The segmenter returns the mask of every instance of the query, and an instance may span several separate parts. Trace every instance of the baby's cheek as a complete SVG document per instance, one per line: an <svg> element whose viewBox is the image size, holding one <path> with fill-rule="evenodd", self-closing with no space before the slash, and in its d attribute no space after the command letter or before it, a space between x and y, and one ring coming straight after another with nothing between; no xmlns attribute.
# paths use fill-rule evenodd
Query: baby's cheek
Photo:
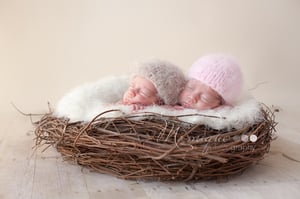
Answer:
<svg viewBox="0 0 300 199"><path fill-rule="evenodd" d="M145 105L150 105L154 103L156 101L154 99L150 98L145 99L145 97L143 100Z"/></svg>
<svg viewBox="0 0 300 199"><path fill-rule="evenodd" d="M158 101L157 97L153 97L155 96L152 97L144 98L145 104L150 105L151 105L158 102Z"/></svg>
<svg viewBox="0 0 300 199"><path fill-rule="evenodd" d="M134 99L134 102L137 104L141 103L139 104L144 104L145 103L145 99L141 96L140 95L136 95Z"/></svg>
<svg viewBox="0 0 300 199"><path fill-rule="evenodd" d="M185 99L186 97L186 92L184 91L182 91L179 96L179 101L181 101Z"/></svg>

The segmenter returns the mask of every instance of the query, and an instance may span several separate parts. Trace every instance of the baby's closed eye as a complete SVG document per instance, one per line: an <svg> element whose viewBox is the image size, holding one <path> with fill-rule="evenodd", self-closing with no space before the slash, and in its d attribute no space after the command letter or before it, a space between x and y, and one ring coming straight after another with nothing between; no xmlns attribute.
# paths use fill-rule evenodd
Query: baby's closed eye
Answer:
<svg viewBox="0 0 300 199"><path fill-rule="evenodd" d="M149 91L141 90L140 94L144 97L151 97L151 93L147 92Z"/></svg>
<svg viewBox="0 0 300 199"><path fill-rule="evenodd" d="M209 103L211 101L210 97L206 96L208 95L203 94L200 96L200 100L205 103Z"/></svg>

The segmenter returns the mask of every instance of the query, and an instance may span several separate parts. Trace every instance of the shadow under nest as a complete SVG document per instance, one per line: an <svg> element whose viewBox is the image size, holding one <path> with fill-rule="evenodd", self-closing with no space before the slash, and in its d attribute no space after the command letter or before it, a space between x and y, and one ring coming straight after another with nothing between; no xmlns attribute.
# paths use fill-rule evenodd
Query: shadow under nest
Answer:
<svg viewBox="0 0 300 199"><path fill-rule="evenodd" d="M36 146L46 144L54 146L63 158L102 173L113 175L123 179L138 180L181 181L197 180L222 179L232 175L241 173L250 166L262 159L269 150L276 124L273 112L266 108L262 108L263 120L257 123L246 126L241 129L230 129L216 130L203 125L186 123L173 116L166 116L154 113L144 113L125 115L123 117L109 118L100 117L103 113L99 115L89 122L71 122L66 118L57 118L50 113L43 116L35 125ZM249 140L253 135L256 140Z"/></svg>

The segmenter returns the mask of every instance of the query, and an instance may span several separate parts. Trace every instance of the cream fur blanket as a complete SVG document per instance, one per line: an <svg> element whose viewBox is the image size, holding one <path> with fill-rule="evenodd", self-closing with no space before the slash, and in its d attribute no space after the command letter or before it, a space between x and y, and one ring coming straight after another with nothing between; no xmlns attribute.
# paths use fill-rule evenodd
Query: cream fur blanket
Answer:
<svg viewBox="0 0 300 199"><path fill-rule="evenodd" d="M108 77L92 83L87 83L76 88L67 93L58 103L54 113L58 117L66 117L73 121L89 121L99 114L108 110L117 109L121 111L110 112L101 116L102 117L115 117L124 115L131 113L131 107L124 105L117 104L115 103L122 99L123 94L129 85L129 76L120 76L118 77ZM173 110L158 106L150 106L138 112L152 112L164 115L175 116L180 116L179 119L183 121L195 124L201 123L216 129L222 129L241 128L246 125L252 124L262 120L261 104L248 94L244 93L243 96L234 107L224 106L211 110L199 111L191 109L177 110ZM216 116L214 117L207 117L204 115L211 116Z"/></svg>

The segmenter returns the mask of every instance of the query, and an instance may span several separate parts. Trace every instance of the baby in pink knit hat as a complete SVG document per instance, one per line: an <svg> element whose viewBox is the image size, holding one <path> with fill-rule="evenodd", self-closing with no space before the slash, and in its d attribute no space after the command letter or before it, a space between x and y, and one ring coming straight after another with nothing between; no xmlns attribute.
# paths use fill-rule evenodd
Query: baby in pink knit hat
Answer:
<svg viewBox="0 0 300 199"><path fill-rule="evenodd" d="M243 77L240 68L238 64L233 57L227 55L221 54L210 54L202 57L194 63L191 67L188 72L188 80L184 88L179 97L179 104L185 108L190 108L199 110L212 109L218 107L222 105L234 105L242 91L243 83Z"/></svg>
<svg viewBox="0 0 300 199"><path fill-rule="evenodd" d="M156 60L139 64L137 71L133 76L130 81L130 85L128 89L124 93L122 101L118 103L132 106L132 110L138 110L142 109L146 106L153 105L169 105L171 106L177 104L180 92L181 92L185 85L186 81L184 74L180 68L173 64L166 61Z"/></svg>

